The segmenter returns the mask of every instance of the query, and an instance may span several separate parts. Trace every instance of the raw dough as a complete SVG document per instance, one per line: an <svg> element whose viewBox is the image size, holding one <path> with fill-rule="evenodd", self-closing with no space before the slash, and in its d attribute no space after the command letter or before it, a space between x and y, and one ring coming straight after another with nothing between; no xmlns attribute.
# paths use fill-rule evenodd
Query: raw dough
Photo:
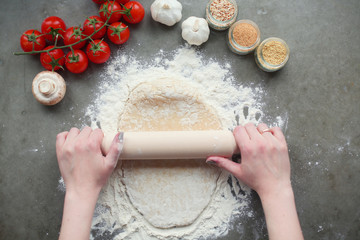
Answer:
<svg viewBox="0 0 360 240"><path fill-rule="evenodd" d="M217 180L220 174L220 170L207 165L204 160L171 160L137 161L123 161L121 167L123 174L122 182L126 185L126 192L132 204L151 225L158 228L169 228L186 226L194 222L208 205L216 187ZM179 130L213 130L222 129L221 123L214 110L202 102L195 90L178 80L164 79L140 84L132 91L126 104L124 112L119 116L118 129L122 131Z"/></svg>
<svg viewBox="0 0 360 240"><path fill-rule="evenodd" d="M196 90L185 84L180 80L173 80L164 78L155 81L142 83L135 87L131 93L125 106L125 110L119 117L118 130L123 131L147 131L192 130L214 130L221 129L221 123L215 112L211 107L204 104Z"/></svg>

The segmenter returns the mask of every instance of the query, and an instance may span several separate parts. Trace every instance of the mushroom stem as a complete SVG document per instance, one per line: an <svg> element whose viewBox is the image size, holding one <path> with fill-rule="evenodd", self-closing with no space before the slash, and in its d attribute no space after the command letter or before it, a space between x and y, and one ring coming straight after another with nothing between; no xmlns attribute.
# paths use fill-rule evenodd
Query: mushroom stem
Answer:
<svg viewBox="0 0 360 240"><path fill-rule="evenodd" d="M56 88L54 81L53 81L49 79L45 79L41 81L40 81L38 86L39 90L39 92L46 96L50 95L55 92L55 86Z"/></svg>
<svg viewBox="0 0 360 240"><path fill-rule="evenodd" d="M66 92L66 84L63 78L58 73L49 71L43 71L36 75L32 83L32 90L33 94L37 101L45 105L53 105L57 103L62 100Z"/></svg>

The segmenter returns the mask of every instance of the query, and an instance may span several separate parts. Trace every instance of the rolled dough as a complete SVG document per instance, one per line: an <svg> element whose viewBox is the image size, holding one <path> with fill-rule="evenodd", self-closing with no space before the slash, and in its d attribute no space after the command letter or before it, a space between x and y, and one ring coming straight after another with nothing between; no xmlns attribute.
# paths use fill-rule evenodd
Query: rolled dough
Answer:
<svg viewBox="0 0 360 240"><path fill-rule="evenodd" d="M126 193L134 207L152 226L164 229L189 225L194 222L208 205L215 190L220 170L207 165L204 160L138 160L136 161L123 161L121 167L123 174L122 182L126 187ZM221 122L213 109L202 101L196 90L178 80L164 78L154 81L140 84L131 91L123 113L119 115L118 131L135 131L198 130L217 130L222 129Z"/></svg>

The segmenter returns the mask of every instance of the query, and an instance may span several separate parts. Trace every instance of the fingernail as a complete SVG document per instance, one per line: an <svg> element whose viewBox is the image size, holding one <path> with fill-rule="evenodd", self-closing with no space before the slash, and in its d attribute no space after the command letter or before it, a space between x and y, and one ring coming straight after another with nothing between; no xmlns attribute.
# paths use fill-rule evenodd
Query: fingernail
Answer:
<svg viewBox="0 0 360 240"><path fill-rule="evenodd" d="M120 132L118 136L118 141L121 143L123 143L124 132Z"/></svg>
<svg viewBox="0 0 360 240"><path fill-rule="evenodd" d="M118 136L118 143L119 157L121 153L123 148L124 143L123 139L124 141L123 137L124 139L124 132L120 132Z"/></svg>
<svg viewBox="0 0 360 240"><path fill-rule="evenodd" d="M217 161L216 163L215 161L210 159L211 160L207 160L206 163L209 164L213 165L217 165Z"/></svg>

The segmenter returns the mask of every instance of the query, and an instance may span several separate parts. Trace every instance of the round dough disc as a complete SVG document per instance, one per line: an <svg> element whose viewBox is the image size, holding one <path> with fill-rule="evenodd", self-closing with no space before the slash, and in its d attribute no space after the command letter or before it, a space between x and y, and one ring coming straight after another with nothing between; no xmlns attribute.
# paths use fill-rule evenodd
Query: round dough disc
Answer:
<svg viewBox="0 0 360 240"><path fill-rule="evenodd" d="M207 165L204 160L137 160L135 161L123 161L121 166L123 173L122 181L126 187L126 192L132 204L143 217L153 226L159 228L169 228L189 225L194 222L208 205L215 190L220 170ZM132 91L126 104L124 112L119 116L118 129L122 131L146 131L187 130L217 130L222 128L220 120L213 109L201 101L195 90L180 81L165 79L140 84Z"/></svg>

